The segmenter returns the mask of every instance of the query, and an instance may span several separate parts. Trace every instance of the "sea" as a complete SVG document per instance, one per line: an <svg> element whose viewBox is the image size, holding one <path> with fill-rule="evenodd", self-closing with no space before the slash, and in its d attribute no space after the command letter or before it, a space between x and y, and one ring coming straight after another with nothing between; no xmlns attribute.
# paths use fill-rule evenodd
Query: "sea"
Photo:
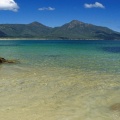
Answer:
<svg viewBox="0 0 120 120"><path fill-rule="evenodd" d="M16 60L16 63L8 63L0 64L0 120L120 120L120 40L0 40L0 56L8 60Z"/></svg>

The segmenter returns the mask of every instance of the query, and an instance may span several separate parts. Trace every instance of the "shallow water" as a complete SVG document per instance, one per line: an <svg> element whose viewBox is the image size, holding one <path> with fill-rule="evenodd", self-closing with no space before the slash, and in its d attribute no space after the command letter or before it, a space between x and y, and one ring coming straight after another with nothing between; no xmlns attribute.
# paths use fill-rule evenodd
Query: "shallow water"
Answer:
<svg viewBox="0 0 120 120"><path fill-rule="evenodd" d="M0 56L1 56L7 59L16 59L20 61L20 63L14 64L4 64L0 65L0 116L1 120L52 120L116 120L120 119L120 113L119 108L114 110L110 109L112 105L120 103L120 54L119 50L120 46L120 41L0 41Z"/></svg>

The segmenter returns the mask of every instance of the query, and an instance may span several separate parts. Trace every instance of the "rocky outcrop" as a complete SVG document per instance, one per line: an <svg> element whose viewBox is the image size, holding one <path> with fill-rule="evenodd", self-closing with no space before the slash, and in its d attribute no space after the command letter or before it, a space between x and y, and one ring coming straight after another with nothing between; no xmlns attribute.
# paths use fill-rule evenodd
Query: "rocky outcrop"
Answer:
<svg viewBox="0 0 120 120"><path fill-rule="evenodd" d="M116 103L110 106L111 111L112 110L115 111L119 111L120 113L120 103Z"/></svg>
<svg viewBox="0 0 120 120"><path fill-rule="evenodd" d="M0 57L0 64L5 63L17 63L19 61L15 60L7 60L4 58Z"/></svg>

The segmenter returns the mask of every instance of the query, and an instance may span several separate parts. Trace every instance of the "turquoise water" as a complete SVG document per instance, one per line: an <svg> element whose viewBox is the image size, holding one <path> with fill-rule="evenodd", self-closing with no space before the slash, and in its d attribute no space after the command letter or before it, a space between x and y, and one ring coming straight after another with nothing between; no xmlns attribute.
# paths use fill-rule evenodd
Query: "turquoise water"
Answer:
<svg viewBox="0 0 120 120"><path fill-rule="evenodd" d="M1 56L7 59L17 59L21 61L21 64L32 65L38 67L43 66L41 67L49 66L69 68L80 69L87 71L91 71L105 72L120 73L119 65L120 63L120 41L0 41L0 56Z"/></svg>
<svg viewBox="0 0 120 120"><path fill-rule="evenodd" d="M119 98L120 90L120 41L78 41L74 40L68 41L69 40L61 41L51 41L43 40L38 41L34 40L28 41L16 41L0 41L0 56L9 59L16 59L21 63L13 64L4 64L0 65L0 74L1 80L0 93L1 97L0 102L4 104L0 106L0 110L6 112L6 109L10 108L14 112L20 110L16 115L17 116L19 112L23 110L22 106L25 106L24 114L24 118L28 120L26 111L30 111L29 113L31 116L29 120L34 118L32 113L36 114L36 120L38 118L43 120L47 120L48 118L52 120L76 120L80 119L87 120L118 120L120 117L120 111L116 110L115 111L110 109L110 106L120 102L120 96ZM0 116L2 116L3 120L7 120L12 114L11 111L8 115L8 118L3 117L0 111ZM29 108L29 104L30 105L36 108L36 112L31 112L32 108ZM41 114L37 111L45 111L46 115ZM39 105L41 108L37 109ZM7 102L9 98L9 103ZM49 111L46 110L49 109Z"/></svg>

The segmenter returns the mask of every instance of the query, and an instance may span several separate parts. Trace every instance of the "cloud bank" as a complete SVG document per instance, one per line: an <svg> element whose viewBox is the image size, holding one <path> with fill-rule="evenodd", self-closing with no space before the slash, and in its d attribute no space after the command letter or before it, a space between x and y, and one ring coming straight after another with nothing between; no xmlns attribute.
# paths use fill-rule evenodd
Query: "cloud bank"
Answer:
<svg viewBox="0 0 120 120"><path fill-rule="evenodd" d="M85 3L84 6L86 8L104 8L106 7L102 4L98 2L93 3L95 4L89 4Z"/></svg>
<svg viewBox="0 0 120 120"><path fill-rule="evenodd" d="M55 8L49 7L43 7L38 9L38 10L42 11L46 10L51 11L55 10Z"/></svg>
<svg viewBox="0 0 120 120"><path fill-rule="evenodd" d="M13 0L0 0L0 10L8 10L16 12L18 11L19 7L15 1Z"/></svg>

